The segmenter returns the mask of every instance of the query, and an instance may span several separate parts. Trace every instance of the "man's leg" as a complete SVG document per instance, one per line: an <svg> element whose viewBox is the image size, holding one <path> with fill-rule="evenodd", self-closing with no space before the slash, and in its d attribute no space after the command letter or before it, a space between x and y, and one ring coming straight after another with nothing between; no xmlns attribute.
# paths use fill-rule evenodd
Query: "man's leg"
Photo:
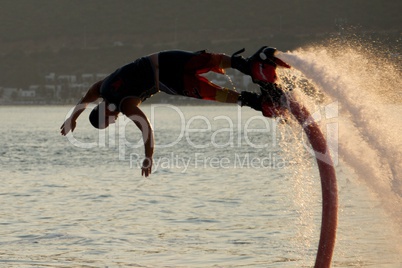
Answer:
<svg viewBox="0 0 402 268"><path fill-rule="evenodd" d="M197 74L185 77L185 87L189 97L193 97L227 103L237 103L241 106L248 106L258 111L262 111L262 98L260 94L244 91L240 93L234 90L227 89L214 84L203 76L199 75L208 71L211 71L223 73L223 69L234 68L232 60L235 58L224 54L215 54L205 53L198 56L194 57L186 67L191 67Z"/></svg>
<svg viewBox="0 0 402 268"><path fill-rule="evenodd" d="M196 91L194 95L201 99L208 100L216 101L226 103L237 103L239 99L240 94L234 90L229 90L231 89L221 87L213 83L204 77L199 75L194 75L196 76L186 77L185 82L186 80L187 88L192 88L192 91Z"/></svg>

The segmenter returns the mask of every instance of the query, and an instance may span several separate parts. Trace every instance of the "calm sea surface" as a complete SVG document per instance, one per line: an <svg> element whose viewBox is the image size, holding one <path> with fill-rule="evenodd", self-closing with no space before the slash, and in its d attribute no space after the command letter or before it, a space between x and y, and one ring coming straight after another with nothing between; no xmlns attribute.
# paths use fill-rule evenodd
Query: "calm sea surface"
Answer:
<svg viewBox="0 0 402 268"><path fill-rule="evenodd" d="M306 144L299 130L262 117L250 109L241 109L231 106L209 106L201 107L159 105L142 107L154 125L156 142L154 171L151 177L144 179L138 166L144 153L140 132L123 116L116 126L100 132L90 127L86 111L79 120L75 132L67 137L60 136L59 129L71 107L0 107L0 159L1 163L0 214L0 267L311 267L314 263L319 235L321 215L321 198L320 181L314 159L305 148ZM332 267L401 267L401 238L377 199L343 162L339 161L337 168L340 207L337 240Z"/></svg>

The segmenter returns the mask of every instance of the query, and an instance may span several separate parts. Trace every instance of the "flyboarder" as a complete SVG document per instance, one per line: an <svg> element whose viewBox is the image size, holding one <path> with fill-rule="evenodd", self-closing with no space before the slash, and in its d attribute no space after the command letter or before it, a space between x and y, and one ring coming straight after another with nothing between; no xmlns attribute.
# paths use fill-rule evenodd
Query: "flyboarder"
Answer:
<svg viewBox="0 0 402 268"><path fill-rule="evenodd" d="M142 165L142 174L146 177L151 174L153 161L154 143L153 129L147 117L138 106L145 100L160 91L174 95L180 95L199 99L216 101L226 103L237 103L241 106L248 106L258 111L262 111L263 115L269 117L281 116L284 112L281 102L283 91L277 83L276 66L291 68L288 64L275 57L276 49L264 46L250 57L244 58L239 55L244 49L240 50L231 56L221 53L212 53L205 51L191 52L180 50L163 51L142 57L119 68L104 79L97 82L90 87L87 92L74 108L73 112L65 121L61 127L61 134L66 135L76 127L76 120L89 104L100 99L104 99L90 113L89 119L94 128L103 129L115 122L120 112L132 120L142 132L145 150L145 158ZM261 94L245 91L239 92L216 85L201 75L210 71L223 74L227 68L234 68L252 77L253 82L260 86Z"/></svg>

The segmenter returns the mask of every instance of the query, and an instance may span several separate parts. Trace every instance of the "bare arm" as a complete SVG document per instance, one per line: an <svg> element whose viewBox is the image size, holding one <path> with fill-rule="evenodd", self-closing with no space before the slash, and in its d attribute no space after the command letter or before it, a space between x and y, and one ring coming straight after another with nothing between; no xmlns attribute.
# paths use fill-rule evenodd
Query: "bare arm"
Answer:
<svg viewBox="0 0 402 268"><path fill-rule="evenodd" d="M61 127L61 133L62 135L66 135L69 131L73 132L76 126L76 121L80 114L85 110L89 103L96 101L100 96L100 88L102 84L103 80L101 80L94 84L89 88L87 92L82 99L78 102L69 118L67 118Z"/></svg>
<svg viewBox="0 0 402 268"><path fill-rule="evenodd" d="M141 102L141 100L137 98L131 98L125 100L122 104L121 108L121 112L131 119L135 124L142 132L145 150L145 158L143 162L142 169L142 175L147 177L151 174L152 170L153 159L154 147L154 135L152 126L149 121L147 117L138 106Z"/></svg>

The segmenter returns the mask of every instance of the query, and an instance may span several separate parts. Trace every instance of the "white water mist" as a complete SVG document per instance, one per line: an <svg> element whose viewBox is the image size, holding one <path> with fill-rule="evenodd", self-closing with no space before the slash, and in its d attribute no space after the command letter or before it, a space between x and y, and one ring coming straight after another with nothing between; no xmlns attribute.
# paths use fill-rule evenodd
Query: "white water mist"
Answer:
<svg viewBox="0 0 402 268"><path fill-rule="evenodd" d="M379 199L399 230L402 228L402 144L399 133L402 129L401 111L402 97L400 86L402 82L402 75L396 64L371 48L351 43L333 42L330 46L316 46L285 53L279 53L278 57L293 66L293 70L281 74L287 81L311 83L318 92L323 95L326 103L339 102L339 157L356 172L360 180L369 186L374 196Z"/></svg>

